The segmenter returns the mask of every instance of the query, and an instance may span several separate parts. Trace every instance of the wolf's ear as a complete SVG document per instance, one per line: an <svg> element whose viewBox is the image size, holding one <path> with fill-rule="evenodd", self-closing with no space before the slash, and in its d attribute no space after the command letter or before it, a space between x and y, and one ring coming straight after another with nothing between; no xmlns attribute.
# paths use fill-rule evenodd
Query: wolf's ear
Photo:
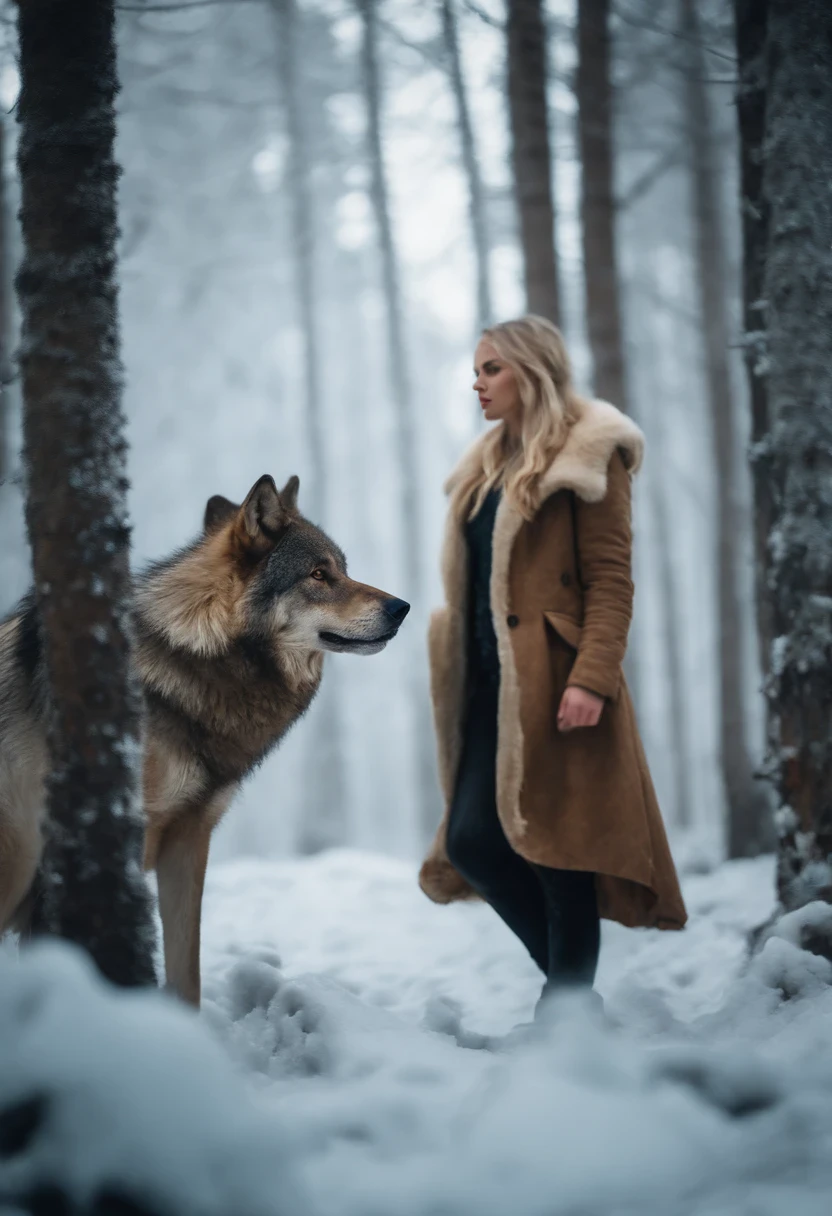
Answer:
<svg viewBox="0 0 832 1216"><path fill-rule="evenodd" d="M280 498L284 508L288 511L297 511L297 500L299 488L299 479L297 475L292 475L280 492Z"/></svg>
<svg viewBox="0 0 832 1216"><path fill-rule="evenodd" d="M242 539L253 552L260 554L264 553L274 546L287 520L287 514L273 479L270 475L263 475L253 486L240 510Z"/></svg>
<svg viewBox="0 0 832 1216"><path fill-rule="evenodd" d="M240 507L221 495L215 495L209 499L205 509L204 520L204 532L211 532L228 522L239 511Z"/></svg>

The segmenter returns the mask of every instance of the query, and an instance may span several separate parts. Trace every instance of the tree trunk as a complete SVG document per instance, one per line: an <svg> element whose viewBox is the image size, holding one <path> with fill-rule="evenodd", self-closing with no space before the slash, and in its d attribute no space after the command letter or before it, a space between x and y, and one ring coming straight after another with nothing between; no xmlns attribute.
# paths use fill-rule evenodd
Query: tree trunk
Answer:
<svg viewBox="0 0 832 1216"><path fill-rule="evenodd" d="M443 39L455 103L463 167L468 187L470 220L477 276L477 330L481 331L494 321L489 264L490 244L487 227L485 194L462 68L454 0L441 0Z"/></svg>
<svg viewBox="0 0 832 1216"><path fill-rule="evenodd" d="M9 215L6 178L7 133L5 116L0 115L0 489L10 475L12 459L11 436L11 412L10 399L12 323L11 315L10 278L11 245L9 229Z"/></svg>
<svg viewBox="0 0 832 1216"><path fill-rule="evenodd" d="M609 0L578 0L578 62L576 78L579 147L581 158L581 217L585 294L585 313L593 364L593 386L595 394L630 413L624 360L620 305L620 287L615 228L616 216L613 184L611 83L610 74ZM625 673L637 708L642 704L639 634L633 629L625 661Z"/></svg>
<svg viewBox="0 0 832 1216"><path fill-rule="evenodd" d="M685 675L683 667L681 625L685 608L678 591L673 562L674 538L670 524L671 500L674 490L666 471L665 454L668 448L664 440L662 419L657 419L653 434L652 457L653 470L650 477L649 506L655 520L659 580L664 621L664 643L669 701L669 716L668 729L672 754L671 760L676 824L685 830L693 826L691 791L692 766L686 728Z"/></svg>
<svg viewBox="0 0 832 1216"><path fill-rule="evenodd" d="M769 544L769 583L775 639L767 688L774 777L779 801L778 892L787 911L819 897L832 902L832 494L832 191L832 10L825 0L769 0L763 186L769 209L763 296L766 302L770 465L774 508Z"/></svg>
<svg viewBox="0 0 832 1216"><path fill-rule="evenodd" d="M711 420L716 497L716 554L719 655L720 760L728 818L728 853L730 857L754 856L768 848L772 837L766 797L755 777L749 747L745 698L746 680L743 639L752 624L744 607L737 575L746 523L737 495L737 429L728 355L730 329L724 268L727 260L719 195L717 154L705 84L707 70L695 0L681 0L682 32L687 50L687 63L683 78L686 136L691 155L691 182L697 288L704 346L707 402Z"/></svg>
<svg viewBox="0 0 832 1216"><path fill-rule="evenodd" d="M609 0L578 0L578 65L576 79L579 142L582 168L581 189L581 213L588 335L594 369L594 390L598 396L624 409L628 408L621 319L612 151L612 105L610 67Z"/></svg>
<svg viewBox="0 0 832 1216"><path fill-rule="evenodd" d="M644 425L650 436L650 443L646 474L647 503L656 532L656 550L663 623L662 648L666 666L669 707L668 731L674 795L675 823L684 830L694 826L694 812L691 793L693 770L687 725L687 687L683 657L683 622L685 618L685 604L680 590L674 557L680 545L672 526L674 501L678 492L673 478L668 472L670 455L669 438L672 423L664 403L672 387L668 356L664 354L650 364L647 378ZM674 321L662 310L656 317L651 337L658 352L672 351Z"/></svg>
<svg viewBox="0 0 832 1216"><path fill-rule="evenodd" d="M356 0L363 27L361 54L362 78L366 102L368 147L370 163L370 198L377 228L381 260L382 284L386 304L388 368L395 411L396 460L401 488L402 538L406 587L404 592L414 606L410 662L408 666L408 698L413 714L414 750L417 790L416 798L420 835L427 840L435 830L439 817L439 797L434 738L431 724L426 666L421 635L426 626L425 583L423 572L423 545L418 478L418 441L407 360L398 259L393 234L381 129L381 87L379 66L377 0Z"/></svg>
<svg viewBox="0 0 832 1216"><path fill-rule="evenodd" d="M552 187L547 90L546 34L542 0L508 0L507 22L508 66L508 96L512 142L512 163L519 218L528 312L546 317L557 324L561 316L559 279L555 238L555 212Z"/></svg>
<svg viewBox="0 0 832 1216"><path fill-rule="evenodd" d="M743 254L743 313L745 358L750 392L751 422L751 464L755 519L754 528L757 617L761 670L768 675L773 632L771 606L767 590L768 559L768 538L774 511L765 439L769 426L765 365L765 323L763 286L766 244L768 236L768 206L763 193L763 145L766 110L765 77L765 47L768 0L734 0L739 86L736 99L739 131L741 207Z"/></svg>
<svg viewBox="0 0 832 1216"><path fill-rule="evenodd" d="M300 67L303 61L297 0L272 0L275 19L279 74L289 143L285 179L289 194L293 264L296 294L303 344L305 410L310 477L304 492L305 513L325 528L330 526L332 511L327 492L326 437L320 375L322 360L319 326L320 303L316 289L314 207L308 135L304 121L305 109L301 90ZM314 758L308 769L298 843L299 852L309 854L344 845L347 841L346 779L338 672L328 663L326 676L310 713L309 745Z"/></svg>
<svg viewBox="0 0 832 1216"><path fill-rule="evenodd" d="M154 983L153 932L148 893L141 871L142 826L138 813L139 699L130 667L129 586L129 529L126 506L126 461L115 268L117 166L114 160L116 72L113 0L21 0L19 11L21 91L18 104L23 260L17 279L22 321L21 365L24 408L24 445L28 480L26 514L50 696L48 806L50 828L44 856L41 927L86 947L105 976L122 985Z"/></svg>
<svg viewBox="0 0 832 1216"><path fill-rule="evenodd" d="M371 182L370 198L377 229L381 259L382 285L386 306L388 367L395 410L395 436L401 481L408 593L415 603L422 593L422 548L416 456L418 447L405 340L398 256L394 241L381 128L381 86L379 69L377 0L356 0L363 24L361 55L362 76L366 103Z"/></svg>

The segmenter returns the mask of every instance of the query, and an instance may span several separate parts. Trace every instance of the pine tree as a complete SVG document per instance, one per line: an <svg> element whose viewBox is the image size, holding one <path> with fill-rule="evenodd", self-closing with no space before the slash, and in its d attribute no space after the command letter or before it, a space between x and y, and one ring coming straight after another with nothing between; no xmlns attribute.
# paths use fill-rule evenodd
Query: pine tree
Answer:
<svg viewBox="0 0 832 1216"><path fill-rule="evenodd" d="M774 636L767 689L773 776L778 797L778 893L787 911L819 897L832 901L832 190L832 8L823 0L769 0L765 72L765 120L763 186L768 216L763 288L769 428L764 440L771 483L772 516L768 542L768 587Z"/></svg>

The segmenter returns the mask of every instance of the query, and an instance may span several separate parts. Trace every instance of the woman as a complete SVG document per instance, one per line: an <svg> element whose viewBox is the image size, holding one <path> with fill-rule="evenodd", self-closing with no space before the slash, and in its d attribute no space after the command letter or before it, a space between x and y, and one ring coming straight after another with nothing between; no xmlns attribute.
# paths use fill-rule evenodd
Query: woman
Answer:
<svg viewBox="0 0 832 1216"><path fill-rule="evenodd" d="M682 929L686 914L622 670L632 606L630 480L642 461L643 435L627 417L606 402L584 400L573 391L568 357L559 330L542 318L530 316L486 329L475 353L475 388L487 421L498 423L469 449L447 484L450 505L442 563L447 605L432 617L429 640L432 692L446 814L420 874L421 887L437 903L478 896L486 900L520 939L546 976L544 995L562 986L592 986L597 965L601 916L632 926Z"/></svg>

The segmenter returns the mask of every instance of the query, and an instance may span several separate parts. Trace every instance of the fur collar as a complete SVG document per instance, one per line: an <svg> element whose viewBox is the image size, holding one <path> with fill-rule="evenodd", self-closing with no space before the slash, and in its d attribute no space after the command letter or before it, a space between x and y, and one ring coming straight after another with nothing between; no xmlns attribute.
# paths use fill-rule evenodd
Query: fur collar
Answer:
<svg viewBox="0 0 832 1216"><path fill-rule="evenodd" d="M537 488L537 508L557 490L570 489L587 502L600 502L606 493L607 469L614 450L619 449L630 472L636 474L642 462L645 438L639 427L616 407L604 401L579 399L579 416L570 429L565 443L539 481ZM445 489L448 494L462 478L480 465L484 435L468 449L446 483Z"/></svg>

